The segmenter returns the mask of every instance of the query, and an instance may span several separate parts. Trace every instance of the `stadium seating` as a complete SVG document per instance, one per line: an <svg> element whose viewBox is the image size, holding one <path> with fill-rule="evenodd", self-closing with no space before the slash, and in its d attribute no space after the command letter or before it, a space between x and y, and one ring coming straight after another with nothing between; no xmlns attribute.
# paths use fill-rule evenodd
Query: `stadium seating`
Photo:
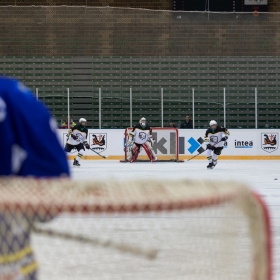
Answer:
<svg viewBox="0 0 280 280"><path fill-rule="evenodd" d="M142 1L136 0L54 0L56 1L50 0L1 0L1 5L29 6L34 5L45 5L58 6L62 5L73 6L93 6L97 7L101 6L122 7L142 8L149 9L160 9L162 10L167 9L172 10L172 0L146 0Z"/></svg>
<svg viewBox="0 0 280 280"><path fill-rule="evenodd" d="M70 114L76 122L81 115L89 120L88 127L98 127L98 111L99 105L98 96L99 88L102 88L102 127L111 128L117 128L129 126L130 122L130 104L129 97L130 87L132 87L133 101L133 123L137 122L141 116L145 116L153 126L161 126L161 88L163 88L164 96L164 126L171 117L177 126L186 113L192 114L192 88L195 88L195 123L197 128L205 128L212 117L223 123L223 89L226 88L226 108L227 126L231 128L255 128L255 88L258 87L258 128L268 127L279 128L278 122L280 105L278 76L280 71L280 58L270 57L1 57L0 72L5 75L22 79L35 93L36 87L39 92L39 99L49 107L59 123L67 118L67 87L70 91Z"/></svg>

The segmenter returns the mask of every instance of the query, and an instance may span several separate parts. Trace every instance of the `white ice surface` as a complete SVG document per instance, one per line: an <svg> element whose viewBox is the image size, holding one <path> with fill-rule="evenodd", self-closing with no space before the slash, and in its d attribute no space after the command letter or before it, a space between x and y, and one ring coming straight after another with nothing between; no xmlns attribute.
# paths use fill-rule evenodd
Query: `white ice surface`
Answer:
<svg viewBox="0 0 280 280"><path fill-rule="evenodd" d="M273 232L274 270L274 280L280 279L280 162L275 160L255 161L219 161L215 169L211 170L206 169L207 162L202 160L192 161L181 163L121 163L118 161L103 160L101 161L81 161L81 168L71 168L73 179L87 179L100 180L119 179L123 180L141 178L150 179L162 179L196 178L214 180L228 180L230 179L245 182L250 186L261 194L269 208L272 221Z"/></svg>

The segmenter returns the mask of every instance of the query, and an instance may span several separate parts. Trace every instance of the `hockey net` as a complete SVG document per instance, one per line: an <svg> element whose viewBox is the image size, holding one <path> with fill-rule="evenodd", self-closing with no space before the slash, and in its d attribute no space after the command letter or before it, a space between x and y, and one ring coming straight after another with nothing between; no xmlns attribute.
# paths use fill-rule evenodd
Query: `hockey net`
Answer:
<svg viewBox="0 0 280 280"><path fill-rule="evenodd" d="M93 182L78 182L66 180L39 180L31 179L0 179L0 279L11 279L2 277L14 265L20 265L20 257L24 257L22 237L31 232L31 245L39 265L39 279L84 279L183 279L198 280L209 279L264 280L271 279L271 243L269 217L266 207L258 195L254 194L244 185L231 182L191 181L187 180L171 181ZM28 278L10 278L14 279L30 279Z"/></svg>
<svg viewBox="0 0 280 280"><path fill-rule="evenodd" d="M175 128L159 128L155 127L157 128L152 128L152 134L155 141L153 145L153 150L154 150L159 162L184 162L181 160L179 160L179 141L178 130ZM137 161L145 162L146 161L150 161L143 148L138 157ZM127 128L124 133L124 144L126 144L129 136L129 132L131 132L133 128ZM128 150L124 149L124 159L120 162L127 162L127 151Z"/></svg>

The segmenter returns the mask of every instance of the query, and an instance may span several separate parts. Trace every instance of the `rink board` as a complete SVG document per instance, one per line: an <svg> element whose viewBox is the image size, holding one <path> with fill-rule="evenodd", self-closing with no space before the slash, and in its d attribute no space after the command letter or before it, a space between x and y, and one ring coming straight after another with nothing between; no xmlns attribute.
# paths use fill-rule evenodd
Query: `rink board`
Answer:
<svg viewBox="0 0 280 280"><path fill-rule="evenodd" d="M280 134L280 129L268 129L264 130L258 129L245 130L237 129L231 129L229 138L226 142L220 159L231 160L237 159L240 160L280 160L279 136ZM102 155L107 155L109 159L120 160L124 158L124 147L125 143L124 134L124 129L89 129L88 141L90 145L94 150ZM179 160L186 160L198 154L198 150L202 147L205 148L206 144L200 144L199 139L204 137L205 129L195 129L185 130L179 129ZM63 146L64 146L67 140L67 129L58 129L58 136ZM162 143L162 149L158 149L156 153L158 158L165 158L164 149L166 144L164 144L164 139L158 138L158 143ZM90 150L86 150L83 159L103 159ZM70 159L74 158L77 153L74 150L73 153L68 155ZM198 156L194 159L205 159L203 153L201 156Z"/></svg>

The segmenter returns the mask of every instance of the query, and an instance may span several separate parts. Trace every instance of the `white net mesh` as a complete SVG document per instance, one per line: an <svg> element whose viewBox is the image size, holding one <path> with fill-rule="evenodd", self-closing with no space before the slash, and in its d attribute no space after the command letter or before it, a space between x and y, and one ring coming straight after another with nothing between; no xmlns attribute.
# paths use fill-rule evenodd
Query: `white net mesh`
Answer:
<svg viewBox="0 0 280 280"><path fill-rule="evenodd" d="M37 275L41 279L203 279L269 279L270 272L270 240L267 214L261 201L244 186L230 182L220 183L187 181L95 182L75 182L64 180L7 179L0 181L0 232L1 236L0 251L0 277L17 270L26 277L13 279L34 279L29 277L30 273L36 273L36 264L29 248L33 248L40 268ZM28 232L36 232L31 235L31 246L29 241ZM37 221L50 221L44 223Z"/></svg>

